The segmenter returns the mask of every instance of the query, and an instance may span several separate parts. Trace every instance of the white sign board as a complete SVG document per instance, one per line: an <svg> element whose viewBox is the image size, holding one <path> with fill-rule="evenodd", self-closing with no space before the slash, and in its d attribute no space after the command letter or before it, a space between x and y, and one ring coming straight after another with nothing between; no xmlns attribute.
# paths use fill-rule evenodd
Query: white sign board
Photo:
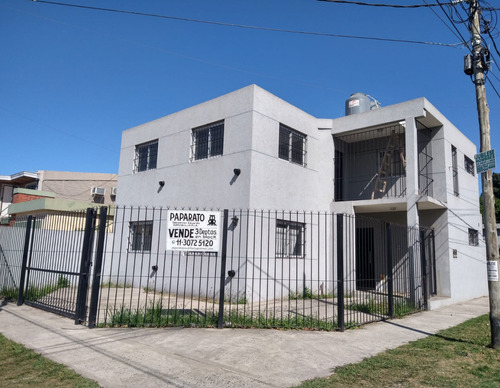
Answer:
<svg viewBox="0 0 500 388"><path fill-rule="evenodd" d="M167 214L167 250L187 251L208 252L219 252L220 228L220 223L221 217L220 212L212 211L170 210Z"/></svg>
<svg viewBox="0 0 500 388"><path fill-rule="evenodd" d="M498 266L496 261L492 260L488 260L487 263L487 267L488 281L493 281L497 282L498 280Z"/></svg>
<svg viewBox="0 0 500 388"><path fill-rule="evenodd" d="M479 174L487 171L496 168L496 165L495 154L494 150L489 150L475 155L476 169L477 173Z"/></svg>

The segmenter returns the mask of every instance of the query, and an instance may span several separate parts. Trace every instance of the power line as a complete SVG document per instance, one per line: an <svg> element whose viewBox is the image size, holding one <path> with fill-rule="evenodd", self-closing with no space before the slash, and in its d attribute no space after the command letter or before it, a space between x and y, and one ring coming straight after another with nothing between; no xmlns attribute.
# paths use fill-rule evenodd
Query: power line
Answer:
<svg viewBox="0 0 500 388"><path fill-rule="evenodd" d="M188 22L240 28L277 32L298 34L342 38L368 40L392 42L393 43L400 43L417 44L438 46L447 47L455 47L463 45L463 43L458 43L450 44L434 42L399 39L361 36L340 34L325 33L305 31L284 29L229 23L220 22L197 19L180 17L123 10L107 8L87 6L42 0L31 0L34 2L76 8L118 13L167 19Z"/></svg>
<svg viewBox="0 0 500 388"><path fill-rule="evenodd" d="M495 87L487 75L486 78L489 82L489 84L492 88L498 97L500 98L500 94ZM489 74L491 74L490 72Z"/></svg>
<svg viewBox="0 0 500 388"><path fill-rule="evenodd" d="M443 11L450 22L460 37L463 43L465 43L468 49L472 52L472 48L470 46L469 48L468 40L466 40L456 26L454 22L450 16L443 7L445 4L439 2L441 1L437 0L437 2L442 11Z"/></svg>
<svg viewBox="0 0 500 388"><path fill-rule="evenodd" d="M462 39L463 44L467 47L468 44L463 38L460 34L453 30L445 20L443 20L433 8L429 8L444 25L459 39ZM424 0L422 1L426 4L428 4L426 0Z"/></svg>
<svg viewBox="0 0 500 388"><path fill-rule="evenodd" d="M342 4L354 5L363 6L382 7L395 8L404 9L427 8L436 7L440 5L436 4L420 4L404 5L396 4L374 3L369 3L356 1L336 0L318 0L318 1L335 3ZM458 2L456 0L455 2L445 3L442 5L453 5Z"/></svg>

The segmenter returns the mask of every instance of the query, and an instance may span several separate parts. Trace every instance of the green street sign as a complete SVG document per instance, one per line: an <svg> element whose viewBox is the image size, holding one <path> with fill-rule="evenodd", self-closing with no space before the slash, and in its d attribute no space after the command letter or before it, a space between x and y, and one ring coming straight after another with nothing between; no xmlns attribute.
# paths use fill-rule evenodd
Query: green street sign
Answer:
<svg viewBox="0 0 500 388"><path fill-rule="evenodd" d="M491 150L479 153L474 156L476 165L476 170L478 174L485 172L492 169L496 168L495 153L493 149Z"/></svg>

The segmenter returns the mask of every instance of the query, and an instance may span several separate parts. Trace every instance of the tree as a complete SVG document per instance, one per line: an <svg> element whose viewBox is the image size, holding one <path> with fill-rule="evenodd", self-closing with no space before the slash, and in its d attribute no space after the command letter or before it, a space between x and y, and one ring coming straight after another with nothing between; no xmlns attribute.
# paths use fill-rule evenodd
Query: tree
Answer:
<svg viewBox="0 0 500 388"><path fill-rule="evenodd" d="M495 200L495 214L496 222L500 224L500 173L493 173L493 189ZM483 201L481 196L480 203L480 207L481 213L482 215L484 210L483 207Z"/></svg>

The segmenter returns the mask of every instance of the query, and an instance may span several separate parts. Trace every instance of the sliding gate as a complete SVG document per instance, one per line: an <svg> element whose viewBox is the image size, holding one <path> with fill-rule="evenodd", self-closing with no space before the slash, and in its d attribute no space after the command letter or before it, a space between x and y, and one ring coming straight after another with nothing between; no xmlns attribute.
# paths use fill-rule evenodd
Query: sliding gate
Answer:
<svg viewBox="0 0 500 388"><path fill-rule="evenodd" d="M26 219L25 239L22 260L20 284L18 298L18 305L25 304L72 318L76 324L86 323L91 327L95 326L95 319L97 307L101 266L103 253L107 216L107 208L103 207L98 210L90 208L85 212L76 212L70 215L65 214L30 216ZM90 286L92 290L89 298Z"/></svg>

